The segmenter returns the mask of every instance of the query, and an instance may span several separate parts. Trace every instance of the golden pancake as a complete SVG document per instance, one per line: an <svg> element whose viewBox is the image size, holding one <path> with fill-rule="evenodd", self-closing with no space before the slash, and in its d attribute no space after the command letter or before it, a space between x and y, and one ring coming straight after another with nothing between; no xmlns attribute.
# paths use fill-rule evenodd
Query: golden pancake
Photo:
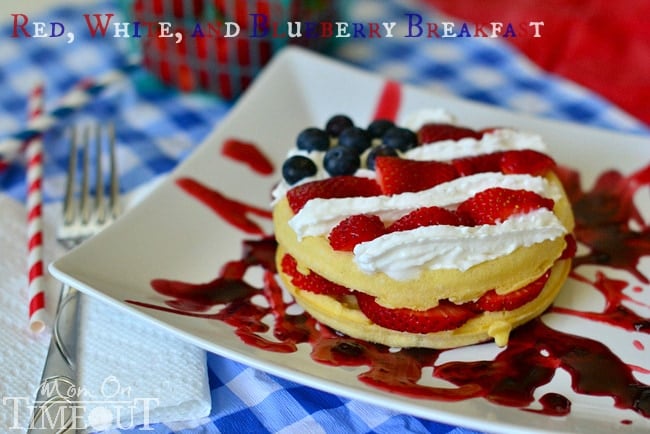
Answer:
<svg viewBox="0 0 650 434"><path fill-rule="evenodd" d="M410 333L393 330L374 324L359 310L354 296L342 297L342 302L336 298L299 289L292 285L290 277L279 271L283 284L303 308L318 321L352 337L394 347L421 347L443 349L459 347L487 341L493 339L500 346L506 345L510 331L516 327L542 314L551 304L559 292L571 268L571 260L560 260L553 266L548 280L539 296L530 302L511 311L485 312L467 321L464 325L452 330L423 334ZM279 264L286 251L279 247L276 258L278 270L282 270Z"/></svg>
<svg viewBox="0 0 650 434"><path fill-rule="evenodd" d="M550 268L561 255L567 243L562 237L519 248L510 254L475 266L465 271L454 269L422 270L417 278L406 280L396 280L380 272L369 274L359 269L354 261L352 252L335 251L330 245L326 236L308 236L299 241L295 233L288 223L294 215L285 197L276 204L273 210L273 220L276 239L280 245L302 265L333 282L375 296L379 304L388 307L406 307L414 309L425 309L435 306L438 300L447 299L455 303L460 303L474 300L487 291L494 289L501 294L516 290L535 280ZM565 195L556 202L553 212L570 232L574 228L573 215L568 201ZM548 174L547 179L561 189L561 185L555 174Z"/></svg>

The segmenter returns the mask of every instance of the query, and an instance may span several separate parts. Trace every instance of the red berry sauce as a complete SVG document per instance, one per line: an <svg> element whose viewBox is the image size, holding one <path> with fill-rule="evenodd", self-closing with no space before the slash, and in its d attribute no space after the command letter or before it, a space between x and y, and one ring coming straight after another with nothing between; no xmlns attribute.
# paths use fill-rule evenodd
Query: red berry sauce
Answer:
<svg viewBox="0 0 650 434"><path fill-rule="evenodd" d="M397 117L399 109L401 105L402 94L401 85L397 82L391 81L387 81L384 86L378 101L379 101L372 119L378 119L395 120Z"/></svg>
<svg viewBox="0 0 650 434"><path fill-rule="evenodd" d="M252 214L265 218L271 218L271 212L267 209L256 207L228 197L217 191L209 188L195 180L190 178L181 178L176 181L177 185L190 195L196 198L205 205L212 209L218 215L230 224L240 230L246 233L256 235L264 235L263 229L251 219L247 215Z"/></svg>
<svg viewBox="0 0 650 434"><path fill-rule="evenodd" d="M248 166L255 172L261 175L271 175L274 171L274 165L254 143L232 138L225 140L222 147L222 154L232 159Z"/></svg>
<svg viewBox="0 0 650 434"><path fill-rule="evenodd" d="M295 302L283 300L281 288L275 278L275 239L246 217L247 212L270 218L269 212L226 197L193 179L183 178L176 181L179 187L238 229L258 238L244 241L241 259L226 263L213 281L198 284L162 279L151 280L152 289L168 298L164 306L129 300L132 304L183 315L222 321L232 326L237 336L249 345L263 350L288 353L295 352L299 343L308 343L312 349L311 356L314 361L334 366L364 366L368 369L357 377L361 382L391 393L416 398L446 401L457 401L480 397L492 403L551 416L566 416L571 410L571 401L564 395L551 391L537 398L535 392L550 382L559 368L571 376L571 388L579 394L612 398L616 408L630 410L650 420L650 386L635 378L634 373L650 374L650 365L638 366L627 364L605 344L593 339L553 329L538 318L514 330L507 345L493 360L437 362L444 351L410 348L392 351L387 347L344 336L318 323L306 313L294 314L287 310ZM650 165L627 177L615 171L604 172L590 191L582 190L577 172L566 168L559 171L574 208L577 240L588 252L575 257L571 278L600 292L606 301L601 312L589 312L557 306L549 308L553 314L576 317L634 333L650 334L650 320L629 307L650 308L647 297L650 279L639 268L640 258L650 255L650 229L631 199L640 187L650 185ZM434 367L433 376L447 381L455 386L434 387L420 384L425 367ZM252 266L263 269L263 282L257 287L245 282L243 276ZM579 273L584 265L599 265L595 281ZM638 339L630 337L631 348L645 353L649 349ZM614 270L631 274L629 281L608 276ZM269 305L262 307L251 299L261 293ZM275 319L271 327L261 320L269 314ZM385 91L393 100L398 94L391 87ZM270 327L275 339L270 340L263 336ZM626 418L619 423L628 425L633 422ZM221 306L217 313L212 313L215 306Z"/></svg>
<svg viewBox="0 0 650 434"><path fill-rule="evenodd" d="M360 381L386 391L411 397L449 401L481 397L493 403L525 409L535 404L534 392L550 381L558 368L572 375L574 392L587 395L613 397L616 407L634 411L650 419L650 386L635 379L633 371L647 372L648 368L629 366L605 345L597 341L552 329L537 319L513 331L507 347L492 360L435 364L442 351L423 349L404 349L394 353L386 347L343 336L321 325L305 313L297 315L286 313L292 302L283 302L281 289L275 279L275 240L268 235L258 239L244 241L242 259L225 264L218 276L210 282L197 284L155 278L150 284L156 292L169 297L165 307L130 300L134 304L184 315L222 321L232 326L239 337L248 344L268 351L294 352L298 343L310 343L314 361L336 366L367 366L368 370L359 376ZM640 316L623 303L643 304L623 292L631 283L618 279L608 278L603 270L598 272L596 281L591 281L573 269L572 278L591 285L603 295L607 302L602 312L585 312L559 307L551 307L552 312L580 317L632 331L650 333L650 319ZM612 257L618 257L619 251L630 252L619 240L632 238L650 241L650 234L646 231L635 233L619 224L613 225L594 207L581 207L579 203L592 203L592 197L608 193L604 184L598 184L592 192L580 192L581 201L575 206L578 241L591 248L599 248L609 252ZM178 185L236 227L248 233L257 233L248 224L233 217L258 208L224 199L223 195L188 178L181 178ZM528 411L558 416L565 415L570 411L571 403L566 397L556 393L547 393L537 400L537 409ZM419 384L423 368L435 365L434 376L448 381L457 386L438 388ZM628 271L635 267L641 255L650 255L650 248L636 250L636 255L627 256L632 265L614 260L603 264ZM264 271L264 282L259 288L244 282L243 277L249 267L261 267ZM270 328L261 319L271 313L276 320L272 331L277 342L261 336ZM268 299L269 307L261 307L250 299L261 292ZM597 256L592 252L575 260L576 265L591 263ZM218 313L204 313L216 305L224 306ZM640 352L645 350L642 343L636 340L634 345ZM567 191L579 191L579 186L567 184ZM629 216L636 215L637 210L629 206ZM643 184L650 184L650 178L642 177ZM610 244L613 233L617 234L614 244ZM622 202L630 195L618 195ZM640 184L629 182L630 189ZM611 207L620 210L625 204ZM612 208L605 208L603 214L609 213ZM601 256L597 264L603 265ZM637 180L637 174L629 178Z"/></svg>

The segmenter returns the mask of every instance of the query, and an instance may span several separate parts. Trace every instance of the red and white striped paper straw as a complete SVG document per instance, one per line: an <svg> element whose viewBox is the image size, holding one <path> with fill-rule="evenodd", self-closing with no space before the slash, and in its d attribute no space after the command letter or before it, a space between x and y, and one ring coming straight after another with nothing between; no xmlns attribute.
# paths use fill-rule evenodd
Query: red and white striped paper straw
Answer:
<svg viewBox="0 0 650 434"><path fill-rule="evenodd" d="M26 147L27 167L27 212L28 234L28 278L29 300L29 328L34 332L40 332L46 328L45 289L45 275L43 255L42 187L43 169L43 148L42 135L38 134L29 140ZM34 88L29 97L28 104L29 120L37 119L43 115L44 86L39 85Z"/></svg>

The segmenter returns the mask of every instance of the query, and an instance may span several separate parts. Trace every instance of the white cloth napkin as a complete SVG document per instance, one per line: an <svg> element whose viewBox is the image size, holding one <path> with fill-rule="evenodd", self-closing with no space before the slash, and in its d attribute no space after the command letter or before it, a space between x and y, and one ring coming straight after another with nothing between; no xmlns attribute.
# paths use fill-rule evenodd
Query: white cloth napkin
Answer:
<svg viewBox="0 0 650 434"><path fill-rule="evenodd" d="M84 401L84 426L97 430L119 427L126 428L133 425L198 419L208 415L211 407L205 351L183 341L160 328L88 296L82 296L81 313L81 330L78 346L79 380L78 399ZM0 337L0 364L3 379L0 383L0 426L18 432L26 429L31 413L31 407L39 382L49 343L49 331L36 336L28 330L27 301L27 254L26 211L23 205L0 193ZM45 262L49 263L64 251L54 241L56 225L60 215L60 204L45 206ZM53 309L56 304L59 284L48 275L48 289L47 304ZM146 187L126 198L125 208L138 201L150 187Z"/></svg>

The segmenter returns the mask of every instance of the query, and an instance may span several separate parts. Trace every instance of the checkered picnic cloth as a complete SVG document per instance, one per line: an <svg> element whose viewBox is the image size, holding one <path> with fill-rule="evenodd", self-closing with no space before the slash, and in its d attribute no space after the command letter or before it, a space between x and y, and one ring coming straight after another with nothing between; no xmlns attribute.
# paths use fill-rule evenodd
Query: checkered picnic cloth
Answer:
<svg viewBox="0 0 650 434"><path fill-rule="evenodd" d="M332 56L394 79L462 97L540 116L566 120L622 131L650 135L648 128L599 97L570 82L542 72L501 39L464 38L436 39L395 37L390 39L352 38L340 44ZM127 191L169 171L194 150L230 109L231 104L206 95L184 94L158 85L146 71L136 68L127 79L99 93L83 108L60 113L61 121L46 132L46 148L44 201L61 201L67 160L67 146L63 137L66 126L95 119L112 120L117 126L122 188ZM387 433L399 432L469 434L470 430L429 421L313 389L259 371L210 353L208 360L213 409L209 417L202 420L154 426L154 433L270 432ZM81 14L119 11L118 4L108 3L99 8L71 7L49 11L45 16L29 18L65 23L66 31L74 31L77 39L68 45L64 38L12 38L11 25L0 28L3 41L0 54L0 138L23 129L27 121L26 102L31 87L40 80L46 84L46 111L81 79L94 77L127 64L130 50L120 38L92 38L78 27L85 26ZM394 1L380 2L366 0L348 3L346 12L348 21L376 22L397 20L408 12L418 12L433 22L444 19L418 4ZM26 199L25 162L20 156L0 170L0 191L22 201Z"/></svg>

